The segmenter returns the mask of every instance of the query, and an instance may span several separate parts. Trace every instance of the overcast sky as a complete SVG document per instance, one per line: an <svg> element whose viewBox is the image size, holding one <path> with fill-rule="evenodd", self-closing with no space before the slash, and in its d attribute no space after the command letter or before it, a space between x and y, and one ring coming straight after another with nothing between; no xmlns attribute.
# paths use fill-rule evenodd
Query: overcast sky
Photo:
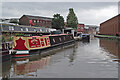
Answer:
<svg viewBox="0 0 120 80"><path fill-rule="evenodd" d="M63 16L65 21L69 11L69 8L73 8L76 15L78 19L79 23L89 24L98 25L102 22L104 22L104 21L117 15L118 13L118 3L116 2L3 2L2 5L2 17L5 18L17 18L15 17L19 18L23 15L25 14L28 15L40 16L49 17L53 17L53 14L59 13L60 14Z"/></svg>

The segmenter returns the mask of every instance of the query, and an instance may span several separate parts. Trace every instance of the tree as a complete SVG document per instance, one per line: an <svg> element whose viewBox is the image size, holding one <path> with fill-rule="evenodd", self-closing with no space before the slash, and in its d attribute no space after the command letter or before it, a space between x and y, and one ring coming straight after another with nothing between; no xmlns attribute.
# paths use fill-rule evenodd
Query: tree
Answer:
<svg viewBox="0 0 120 80"><path fill-rule="evenodd" d="M52 28L59 29L63 29L64 27L64 19L61 15L60 17L60 14L54 14L53 16L54 18L52 20Z"/></svg>
<svg viewBox="0 0 120 80"><path fill-rule="evenodd" d="M67 17L67 25L65 26L70 27L71 27L75 29L77 29L78 20L73 10L73 8L70 8L69 11L69 13Z"/></svg>

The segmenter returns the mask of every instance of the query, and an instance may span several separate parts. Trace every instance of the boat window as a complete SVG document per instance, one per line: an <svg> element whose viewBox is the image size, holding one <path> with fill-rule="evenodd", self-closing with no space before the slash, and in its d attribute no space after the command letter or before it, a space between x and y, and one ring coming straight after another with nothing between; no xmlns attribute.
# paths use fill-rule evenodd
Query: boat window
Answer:
<svg viewBox="0 0 120 80"><path fill-rule="evenodd" d="M66 40L65 36L64 39L65 40Z"/></svg>
<svg viewBox="0 0 120 80"><path fill-rule="evenodd" d="M54 44L55 43L55 39L53 39Z"/></svg>
<svg viewBox="0 0 120 80"><path fill-rule="evenodd" d="M72 36L70 36L70 39L72 39Z"/></svg>
<svg viewBox="0 0 120 80"><path fill-rule="evenodd" d="M61 41L61 38L58 39Z"/></svg>

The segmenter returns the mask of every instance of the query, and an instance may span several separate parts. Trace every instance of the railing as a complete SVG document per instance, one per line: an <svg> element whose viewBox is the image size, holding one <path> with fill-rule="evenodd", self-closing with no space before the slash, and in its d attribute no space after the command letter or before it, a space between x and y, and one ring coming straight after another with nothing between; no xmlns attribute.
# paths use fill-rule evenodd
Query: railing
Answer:
<svg viewBox="0 0 120 80"><path fill-rule="evenodd" d="M4 50L8 50L12 49L12 42L3 42L2 44L2 48L3 52Z"/></svg>

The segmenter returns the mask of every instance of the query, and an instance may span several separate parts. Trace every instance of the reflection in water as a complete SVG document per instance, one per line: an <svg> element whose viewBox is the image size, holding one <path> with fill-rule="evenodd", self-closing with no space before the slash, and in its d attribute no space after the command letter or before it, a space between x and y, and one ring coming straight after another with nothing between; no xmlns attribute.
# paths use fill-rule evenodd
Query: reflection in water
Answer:
<svg viewBox="0 0 120 80"><path fill-rule="evenodd" d="M108 40L95 38L91 38L93 39L89 41L80 41L75 43L75 45L68 48L63 48L57 51L58 50L50 52L55 54L53 54L48 56L41 56L41 55L29 57L29 58L14 59L12 60L12 64L10 64L11 68L8 68L7 66L8 74L6 70L5 72L6 73L5 75L12 78L17 78L19 77L24 78L28 77L37 78L117 78L118 76L118 67L116 62L112 60L116 60L117 61L118 54L120 50L120 42L118 45L118 41L112 40ZM113 61L110 61L111 60Z"/></svg>
<svg viewBox="0 0 120 80"><path fill-rule="evenodd" d="M115 55L113 56L117 58L118 59L114 59L111 61L115 61L119 62L118 65L118 77L120 80L120 41L116 40L110 40L104 39L100 39L100 47L101 47L107 51L108 53L109 51L109 54ZM113 57L112 55L111 57Z"/></svg>
<svg viewBox="0 0 120 80"><path fill-rule="evenodd" d="M5 78L9 78L10 77L10 73L11 63L10 61L5 61L7 62L3 62L2 65L2 77Z"/></svg>
<svg viewBox="0 0 120 80"><path fill-rule="evenodd" d="M73 62L76 57L76 50L80 45L79 44L81 43L77 42L76 42L74 47L73 45L73 52L70 54L69 55L70 62ZM82 40L82 43L85 45L90 43L90 40L88 39L84 40Z"/></svg>
<svg viewBox="0 0 120 80"><path fill-rule="evenodd" d="M83 43L90 43L90 40L88 39L86 40L82 40Z"/></svg>
<svg viewBox="0 0 120 80"><path fill-rule="evenodd" d="M69 56L70 62L73 62L75 58L76 52L75 54L76 50L76 46L73 47L73 51Z"/></svg>
<svg viewBox="0 0 120 80"><path fill-rule="evenodd" d="M120 43L116 40L110 40L104 39L100 39L100 47L101 47L108 52L110 53L108 54L109 56L111 53L111 57L113 54L113 58L114 57L120 58L119 56L120 52Z"/></svg>
<svg viewBox="0 0 120 80"><path fill-rule="evenodd" d="M48 56L49 57L42 58L35 61L34 62L34 58L36 58L35 56L32 61L28 58L25 58L21 60L13 60L17 62L13 64L13 72L14 74L10 76L19 75L23 75L27 74L27 76L34 76L36 75L29 74L27 73L35 72L38 70L36 69L41 69L45 66L49 64L50 57Z"/></svg>

